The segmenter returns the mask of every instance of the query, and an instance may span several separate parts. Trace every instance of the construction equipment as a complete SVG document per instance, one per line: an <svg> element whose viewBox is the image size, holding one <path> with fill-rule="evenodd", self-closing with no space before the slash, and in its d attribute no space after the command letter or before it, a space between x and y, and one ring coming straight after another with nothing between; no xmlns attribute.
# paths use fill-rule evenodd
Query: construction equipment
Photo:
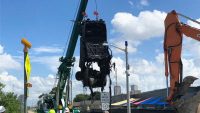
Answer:
<svg viewBox="0 0 200 113"><path fill-rule="evenodd" d="M48 94L43 94L39 96L39 101L37 103L38 108L37 111L39 113L43 113L48 112L49 109L54 107L55 103L55 99L53 97L55 96Z"/></svg>
<svg viewBox="0 0 200 113"><path fill-rule="evenodd" d="M112 55L110 54L108 46L104 46L103 43L107 42L106 26L104 21L101 19L96 18L96 20L91 20L87 19L85 11L87 6L88 0L81 0L77 14L76 19L74 23L70 39L68 45L67 52L65 57L61 57L60 60L61 63L58 69L58 81L57 86L58 87L54 88L50 91L55 93L50 95L51 98L53 95L54 101L51 101L52 104L55 100L57 104L54 104L54 108L57 110L58 106L62 106L62 112L64 112L64 110L68 103L68 98L63 98L63 94L66 84L70 78L70 72L73 65L74 65L75 59L73 56L77 41L79 36L81 36L80 43L80 62L79 66L81 69L81 71L77 72L76 75L77 80L81 80L83 82L83 86L85 87L89 87L91 91L92 95L94 93L93 92L92 88L101 87L103 91L105 84L106 86L106 78L110 73L110 62ZM93 69L92 64L92 63L96 62L101 70L97 70ZM68 94L69 90L65 92ZM45 98L46 103L48 99ZM63 99L65 99L64 101L63 103Z"/></svg>
<svg viewBox="0 0 200 113"><path fill-rule="evenodd" d="M178 13L174 10L167 14L167 15L165 19L165 27L164 46L164 50L165 70L165 75L167 79L169 74L170 74L170 92L168 98L167 96L167 101L171 102L182 96L187 89L197 78L191 76L184 79L184 81L182 81L183 71L183 66L182 62L181 57L182 46L183 34L194 39L198 41L200 41L200 29L195 28L183 23L179 21L178 15L186 18L198 24L200 24L200 22L194 20L188 17Z"/></svg>
<svg viewBox="0 0 200 113"><path fill-rule="evenodd" d="M61 104L61 100L63 97L63 93L67 80L70 76L71 67L74 65L75 59L73 56L76 45L78 38L78 37L80 33L80 25L85 15L83 15L85 12L87 6L88 0L81 0L79 8L77 13L76 20L74 22L73 28L70 39L68 45L67 52L65 57L61 57L60 60L61 63L58 69L58 81L56 95L56 109L58 105L61 105L63 106L63 110L64 112L64 107L67 105L63 105Z"/></svg>
<svg viewBox="0 0 200 113"><path fill-rule="evenodd" d="M60 60L61 63L58 69L58 74L57 72L58 80L57 86L58 87L54 88L54 94L53 96L55 102L54 107L56 110L60 104L61 105L63 106L63 112L66 105L62 105L61 99L63 98L63 93L66 83L70 76L71 67L74 65L75 59L73 56L76 45L78 38L78 37L80 33L80 25L85 15L84 16L85 12L87 6L88 0L81 0L79 8L77 13L76 20L75 19L72 31L68 45L67 52L65 57L61 57ZM40 109L41 110L37 110L41 112L38 113L42 113L45 111Z"/></svg>
<svg viewBox="0 0 200 113"><path fill-rule="evenodd" d="M86 86L90 88L92 96L93 94L93 88L101 87L102 92L106 84L107 80L106 81L106 76L110 74L111 67L110 62L112 56L109 50L108 46L104 46L103 43L107 42L106 26L104 21L100 19L101 20L91 20L87 19L82 22L82 29L80 43L80 59L79 66L81 69L81 71L78 71L76 74L76 79L82 81L84 87ZM99 65L100 70L93 69L93 63L97 63L98 67Z"/></svg>

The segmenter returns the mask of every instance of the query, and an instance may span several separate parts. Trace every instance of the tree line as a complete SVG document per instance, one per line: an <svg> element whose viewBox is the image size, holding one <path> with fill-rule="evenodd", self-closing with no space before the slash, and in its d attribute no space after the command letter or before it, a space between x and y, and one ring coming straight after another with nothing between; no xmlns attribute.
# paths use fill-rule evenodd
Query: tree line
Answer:
<svg viewBox="0 0 200 113"><path fill-rule="evenodd" d="M3 88L6 86L4 84L0 83L0 106L4 106L6 109L6 113L20 113L20 102L17 98L17 96L18 95L14 94L14 92L3 92Z"/></svg>
<svg viewBox="0 0 200 113"><path fill-rule="evenodd" d="M100 92L97 91L96 93L95 91L93 97L92 95L84 94L77 94L74 99L73 101L75 102L79 102L87 100L100 100Z"/></svg>

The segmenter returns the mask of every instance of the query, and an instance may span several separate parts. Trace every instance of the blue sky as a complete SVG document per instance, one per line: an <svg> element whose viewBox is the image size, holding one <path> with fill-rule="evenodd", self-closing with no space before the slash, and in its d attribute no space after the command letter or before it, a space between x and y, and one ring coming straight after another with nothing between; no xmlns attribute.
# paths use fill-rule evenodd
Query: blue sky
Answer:
<svg viewBox="0 0 200 113"><path fill-rule="evenodd" d="M70 34L70 28L75 14L79 0L4 0L0 0L0 51L2 47L4 52L0 52L0 54L5 60L0 60L0 66L2 66L0 70L0 75L10 77L19 82L19 89L23 80L23 72L22 68L23 62L23 55L22 51L23 47L20 42L23 37L27 38L33 45L30 51L30 55L32 62L32 77L36 77L31 81L41 81L40 85L45 85L45 79L54 81L53 77L55 77L56 72L56 68L59 64L58 60L63 54L63 50ZM163 83L164 79L162 56L162 47L163 33L164 31L162 22L165 17L166 13L174 9L179 12L195 19L200 19L200 14L198 13L200 1L198 0L189 1L175 0L100 0L96 0L98 5L98 10L100 17L106 21L107 26L109 43L113 43L120 47L124 47L123 43L126 39L130 42L129 51L130 49L129 57L130 64L132 67L130 71L135 75L131 80L133 84L137 84L141 90L145 91L164 87ZM187 46L183 55L190 57L184 57L186 65L190 67L187 71L194 73L198 76L200 72L198 70L200 67L194 61L198 60L199 51L197 48L197 53L189 50L193 47ZM112 48L114 56L114 61L119 63L119 68L124 68L124 54ZM96 17L92 14L96 9L94 0L89 0L87 11L88 16L93 19ZM154 83L157 77L161 77L161 86L159 87ZM186 40L186 45L193 44L200 45L194 41ZM52 86L49 82L50 87L44 86L43 90L48 93ZM75 56L79 56L78 44L75 52ZM119 73L123 78L124 71L119 69ZM34 91L38 88L33 88L33 93L41 93L42 91ZM184 23L190 23L185 19L181 19ZM121 85L124 86L124 81L120 81ZM142 34L137 32L137 29L141 30ZM7 80L3 80L9 87L9 82L5 82ZM143 81L149 84L141 84ZM148 78L153 81L147 82ZM142 69L147 69L141 73ZM130 24L125 23L130 21ZM145 88L144 88L140 85L144 85ZM195 70L193 72L189 69ZM161 75L155 77L154 75ZM76 84L80 86L80 83ZM8 86L7 90L10 90ZM16 66L17 69L13 68ZM76 66L75 70L77 70Z"/></svg>

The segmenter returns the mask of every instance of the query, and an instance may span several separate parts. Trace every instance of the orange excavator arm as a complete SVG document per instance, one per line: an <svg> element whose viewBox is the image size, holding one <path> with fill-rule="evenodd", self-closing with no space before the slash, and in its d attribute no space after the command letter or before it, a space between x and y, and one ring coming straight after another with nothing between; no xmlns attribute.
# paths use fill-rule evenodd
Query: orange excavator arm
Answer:
<svg viewBox="0 0 200 113"><path fill-rule="evenodd" d="M188 37L190 37L196 40L200 41L200 29L195 28L190 26L186 24L184 24L182 23L179 27L178 29L185 35Z"/></svg>
<svg viewBox="0 0 200 113"><path fill-rule="evenodd" d="M172 12L168 13L165 19L165 29L164 46L163 44L164 50L165 69L165 75L167 79L169 74L170 76L170 92L168 98L166 99L170 102L175 98L179 91L182 83L182 77L183 69L181 57L182 48L182 44L183 34L196 40L200 41L200 29L195 28L188 25L180 22L177 15L184 16L181 14L176 13L174 10ZM187 18L191 20L191 19L189 17ZM197 21L193 20L192 21L196 22ZM197 23L199 23L198 21Z"/></svg>

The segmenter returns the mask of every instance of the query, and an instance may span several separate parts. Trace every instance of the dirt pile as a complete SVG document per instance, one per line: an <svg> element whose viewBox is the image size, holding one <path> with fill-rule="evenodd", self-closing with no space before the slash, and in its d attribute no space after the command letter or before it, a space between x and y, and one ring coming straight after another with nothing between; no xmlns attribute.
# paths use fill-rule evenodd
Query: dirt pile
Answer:
<svg viewBox="0 0 200 113"><path fill-rule="evenodd" d="M198 92L194 95L186 95L180 99L175 102L175 107L177 108L178 112L179 113L200 113L200 91Z"/></svg>

